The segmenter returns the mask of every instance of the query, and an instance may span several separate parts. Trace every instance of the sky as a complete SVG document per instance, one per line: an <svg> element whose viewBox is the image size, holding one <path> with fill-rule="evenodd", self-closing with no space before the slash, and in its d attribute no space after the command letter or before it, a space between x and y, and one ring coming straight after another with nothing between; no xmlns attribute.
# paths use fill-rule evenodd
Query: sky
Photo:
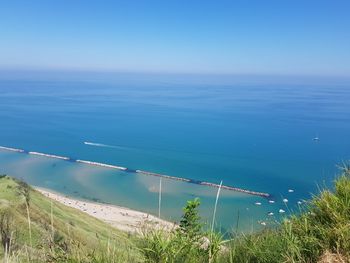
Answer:
<svg viewBox="0 0 350 263"><path fill-rule="evenodd" d="M89 0L61 0L57 1L39 0L0 0L0 69L48 69L144 72L237 74L267 74L292 75L296 74L309 75L350 76L350 1L334 0L325 1L321 0L233 0L229 1L162 0L158 1L146 0L105 1Z"/></svg>

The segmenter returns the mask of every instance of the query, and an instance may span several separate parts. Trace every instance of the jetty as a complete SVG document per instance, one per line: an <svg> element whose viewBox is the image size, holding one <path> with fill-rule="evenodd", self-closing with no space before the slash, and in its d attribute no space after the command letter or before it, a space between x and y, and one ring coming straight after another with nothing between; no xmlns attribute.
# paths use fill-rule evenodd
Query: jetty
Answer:
<svg viewBox="0 0 350 263"><path fill-rule="evenodd" d="M174 180L181 181L189 183L218 188L219 188L232 191L239 192L251 195L260 196L260 197L269 198L271 195L268 193L253 191L245 189L229 186L225 185L221 185L213 183L202 181L185 178L172 176L150 172L140 170L136 170L136 173L140 173L142 174L160 177L169 179Z"/></svg>
<svg viewBox="0 0 350 263"><path fill-rule="evenodd" d="M221 185L213 183L197 180L186 178L173 176L151 172L141 170L137 170L115 165L108 164L91 161L85 160L75 159L68 157L50 154L43 153L34 151L26 151L22 149L12 148L10 147L0 146L0 150L12 151L13 152L35 155L67 161L79 163L101 167L112 169L116 169L128 173L134 173L151 176L159 177L171 180L181 181L183 182L205 186L224 189L231 191L240 192L246 194L267 198L271 197L270 193L260 192L254 191L226 185Z"/></svg>
<svg viewBox="0 0 350 263"><path fill-rule="evenodd" d="M10 151L23 153L24 151L25 150L13 148L8 147L0 146L0 149Z"/></svg>
<svg viewBox="0 0 350 263"><path fill-rule="evenodd" d="M34 155L43 156L45 157L59 159L64 160L68 160L71 158L67 157L59 156L50 154L46 154L38 152L34 152L30 151L27 153Z"/></svg>
<svg viewBox="0 0 350 263"><path fill-rule="evenodd" d="M76 162L81 163L97 166L108 168L121 170L126 172L127 168L119 166L118 166L107 164L97 162L82 160L77 159L79 160L76 160Z"/></svg>

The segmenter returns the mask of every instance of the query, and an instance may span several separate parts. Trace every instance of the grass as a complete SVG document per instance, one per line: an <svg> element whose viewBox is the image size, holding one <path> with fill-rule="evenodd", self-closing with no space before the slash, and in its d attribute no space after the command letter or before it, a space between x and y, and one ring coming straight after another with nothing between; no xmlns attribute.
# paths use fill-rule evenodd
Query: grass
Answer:
<svg viewBox="0 0 350 263"><path fill-rule="evenodd" d="M286 218L277 226L273 228L267 228L260 232L252 234L235 234L230 241L223 241L220 234L211 232L208 233L197 231L198 238L194 241L184 235L177 235L178 230L171 233L157 232L152 232L145 235L142 250L147 262L202 262L255 263L299 262L303 263L316 262L350 262L350 167L345 167L341 175L335 182L334 191L324 189L318 196L314 196L310 201L305 203L299 214ZM186 232L191 233L191 229Z"/></svg>
<svg viewBox="0 0 350 263"><path fill-rule="evenodd" d="M207 232L203 230L198 209L200 203L198 199L188 202L184 209L182 219L177 227L171 230L145 229L142 236L130 236L84 213L52 201L34 190L24 183L19 182L6 176L0 178L0 228L1 244L0 255L4 262L114 262L195 263L200 262L237 263L264 262L268 263L281 262L298 262L303 263L320 262L350 262L350 170L348 166L344 166L340 177L336 178L333 191L325 189L304 204L299 213L284 219L279 225L272 228L266 228L260 232L246 235L237 233L233 233L231 240L223 240L222 234L211 231Z"/></svg>
<svg viewBox="0 0 350 263"><path fill-rule="evenodd" d="M0 178L0 214L10 218L11 224L11 232L13 232L12 243L14 255L12 261L17 262L22 262L25 260L31 262L65 262L69 260L68 262L107 262L102 260L109 255L110 259L108 262L131 262L138 261L139 255L134 243L136 237L128 236L128 234L118 230L103 222L75 209L63 205L48 198L26 185L7 176ZM27 204L23 189L27 189L30 197L28 204L29 218L26 208ZM0 248L0 254L4 257L4 249Z"/></svg>
<svg viewBox="0 0 350 263"><path fill-rule="evenodd" d="M289 218L284 220L278 228L272 229L268 229L260 233L246 236L244 235L237 237L230 243L229 255L226 256L225 261L231 262L321 262L330 255L334 256L331 262L350 262L350 169L345 169L342 174L335 182L335 186L334 193L326 189L322 191L318 196L314 196L312 200L307 203L299 215L294 215Z"/></svg>

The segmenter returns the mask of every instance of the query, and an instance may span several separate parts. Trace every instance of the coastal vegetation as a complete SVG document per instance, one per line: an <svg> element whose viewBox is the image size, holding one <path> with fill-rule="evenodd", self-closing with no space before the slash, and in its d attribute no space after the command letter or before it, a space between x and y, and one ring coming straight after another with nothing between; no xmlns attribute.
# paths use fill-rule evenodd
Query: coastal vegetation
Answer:
<svg viewBox="0 0 350 263"><path fill-rule="evenodd" d="M202 224L198 210L200 199L189 200L184 208L182 218L177 226L172 229L145 228L140 235L131 235L118 230L80 211L70 208L51 200L33 189L25 183L3 175L0 180L0 226L1 244L0 253L4 262L162 262L226 262L231 263L240 262L350 262L350 166L344 165L340 176L335 180L334 189L323 189L309 201L303 204L299 213L285 218L278 226L268 227L257 233L244 234L233 232L230 237L225 239L221 234L210 230Z"/></svg>
<svg viewBox="0 0 350 263"><path fill-rule="evenodd" d="M100 262L135 262L139 261L137 249L134 244L134 237L127 234L101 221L82 212L54 201L46 197L33 189L27 184L7 176L2 176L0 180L0 225L1 245L0 252L3 262Z"/></svg>

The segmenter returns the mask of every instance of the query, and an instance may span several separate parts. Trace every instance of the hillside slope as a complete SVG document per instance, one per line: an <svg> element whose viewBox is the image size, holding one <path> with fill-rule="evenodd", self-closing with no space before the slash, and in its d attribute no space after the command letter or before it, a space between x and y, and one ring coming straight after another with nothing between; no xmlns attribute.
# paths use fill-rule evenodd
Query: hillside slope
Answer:
<svg viewBox="0 0 350 263"><path fill-rule="evenodd" d="M200 203L199 199L187 202L184 212L178 227L171 230L166 230L151 228L144 231L143 236L131 236L114 228L107 224L78 210L67 207L48 198L36 191L26 184L6 176L0 177L0 235L1 239L0 258L7 262L69 262L73 263L92 262L98 263L111 262L195 263L199 262L256 263L302 262L303 263L350 262L350 166L345 166L341 175L335 181L334 190L325 189L301 206L299 213L286 218L274 227L267 227L261 232L248 234L232 233L232 240L223 240L222 234L206 231L201 222L198 207Z"/></svg>
<svg viewBox="0 0 350 263"><path fill-rule="evenodd" d="M130 237L125 233L114 228L107 224L76 209L73 209L51 200L33 189L25 183L18 181L7 176L1 176L0 181L0 228L2 245L0 249L0 254L3 258L7 257L5 250L9 250L12 255L12 261L16 261L21 262L25 259L32 262L67 261L93 261L98 259L103 263L103 257L118 258L114 262L130 262L137 261L138 254L133 243L134 237Z"/></svg>

